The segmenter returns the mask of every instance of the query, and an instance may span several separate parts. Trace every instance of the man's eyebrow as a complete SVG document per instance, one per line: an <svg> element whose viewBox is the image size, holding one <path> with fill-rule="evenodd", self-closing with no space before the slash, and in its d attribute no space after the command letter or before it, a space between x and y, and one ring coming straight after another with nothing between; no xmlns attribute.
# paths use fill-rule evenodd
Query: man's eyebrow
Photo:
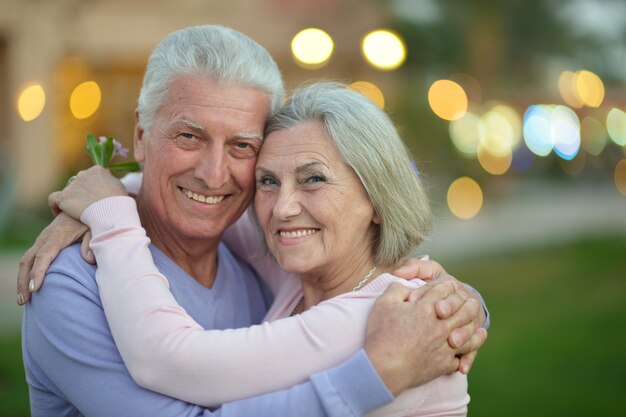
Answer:
<svg viewBox="0 0 626 417"><path fill-rule="evenodd" d="M186 119L183 119L179 122L189 128L201 131L205 131L205 128L202 126L190 121Z"/></svg>
<svg viewBox="0 0 626 417"><path fill-rule="evenodd" d="M235 137L243 139L255 139L261 141L263 141L263 136L259 134L253 133L245 133L241 132L243 133L237 133L235 136Z"/></svg>

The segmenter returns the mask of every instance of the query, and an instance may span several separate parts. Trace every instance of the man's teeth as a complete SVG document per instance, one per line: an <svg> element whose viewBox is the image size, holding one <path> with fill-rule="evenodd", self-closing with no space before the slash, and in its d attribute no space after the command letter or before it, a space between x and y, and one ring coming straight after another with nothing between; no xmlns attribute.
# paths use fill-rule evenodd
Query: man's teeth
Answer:
<svg viewBox="0 0 626 417"><path fill-rule="evenodd" d="M187 197L196 201L202 202L208 204L216 204L224 200L225 196L224 195L218 196L205 196L182 188L183 192L187 195Z"/></svg>
<svg viewBox="0 0 626 417"><path fill-rule="evenodd" d="M306 236L311 235L317 232L319 230L315 229L304 229L306 230L288 231L280 231L279 233L281 237L286 238L297 238Z"/></svg>

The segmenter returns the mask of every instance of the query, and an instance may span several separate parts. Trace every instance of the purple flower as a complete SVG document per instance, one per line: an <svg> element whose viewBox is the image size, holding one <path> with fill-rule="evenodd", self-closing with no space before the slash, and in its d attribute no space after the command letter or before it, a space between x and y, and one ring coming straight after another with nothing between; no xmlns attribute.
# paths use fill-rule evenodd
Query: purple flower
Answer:
<svg viewBox="0 0 626 417"><path fill-rule="evenodd" d="M120 155L122 158L126 158L128 153L128 149L124 147L123 147L121 143L114 139L113 138L114 149L113 156L118 155Z"/></svg>

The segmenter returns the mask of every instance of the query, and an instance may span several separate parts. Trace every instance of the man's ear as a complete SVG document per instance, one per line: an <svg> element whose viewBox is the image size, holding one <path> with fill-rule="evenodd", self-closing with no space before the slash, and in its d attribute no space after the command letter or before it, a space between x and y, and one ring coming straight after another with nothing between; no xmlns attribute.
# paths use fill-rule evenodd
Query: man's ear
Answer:
<svg viewBox="0 0 626 417"><path fill-rule="evenodd" d="M135 118L134 141L134 160L142 164L145 160L145 140L144 135L145 131L141 126L139 113L135 109Z"/></svg>

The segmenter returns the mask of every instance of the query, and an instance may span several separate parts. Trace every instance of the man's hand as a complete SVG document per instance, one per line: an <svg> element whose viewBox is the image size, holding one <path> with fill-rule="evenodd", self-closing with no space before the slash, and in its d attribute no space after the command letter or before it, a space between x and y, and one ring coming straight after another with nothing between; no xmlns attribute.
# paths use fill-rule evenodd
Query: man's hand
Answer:
<svg viewBox="0 0 626 417"><path fill-rule="evenodd" d="M79 219L85 209L93 203L108 197L119 196L127 196L128 194L122 183L116 178L105 168L98 166L94 166L86 170L79 172L72 181L68 184L64 190L52 193L49 197L48 204L54 212L62 211L71 217Z"/></svg>
<svg viewBox="0 0 626 417"><path fill-rule="evenodd" d="M465 299L454 296L459 290L459 285L454 279L439 280L413 291L399 284L392 284L375 303L368 324L365 349L375 368L391 392L395 395L410 387L419 386L437 377L456 371L460 365L460 356L474 352L484 343L487 334L483 328L477 329L456 348L449 345L448 340L455 329L465 328L472 329L481 305L473 298ZM455 311L448 317L440 320L435 306L442 300L447 300L443 305Z"/></svg>
<svg viewBox="0 0 626 417"><path fill-rule="evenodd" d="M21 258L19 267L17 283L17 302L19 306L29 302L31 292L37 291L41 286L45 273L60 251L82 238L81 253L84 259L95 265L95 259L93 254L89 249L90 233L87 226L61 212L39 235L31 248Z"/></svg>
<svg viewBox="0 0 626 417"><path fill-rule="evenodd" d="M474 299L482 306L483 302L472 288L447 274L441 265L427 257L421 258L410 258L401 260L393 274L399 277L407 279L419 278L426 281L431 282L435 280L451 280L456 282L455 291L449 298L436 302L435 309L438 317L443 319L447 318L457 310L453 306L462 304L465 300ZM462 328L457 329L450 334L449 343L452 348L457 348L472 338L481 337L477 333L478 329L485 326L486 320L486 314L484 308L481 308L472 325L468 325ZM460 356L459 371L466 374L468 373L478 352L474 351ZM416 292L411 296L413 301L420 293Z"/></svg>

